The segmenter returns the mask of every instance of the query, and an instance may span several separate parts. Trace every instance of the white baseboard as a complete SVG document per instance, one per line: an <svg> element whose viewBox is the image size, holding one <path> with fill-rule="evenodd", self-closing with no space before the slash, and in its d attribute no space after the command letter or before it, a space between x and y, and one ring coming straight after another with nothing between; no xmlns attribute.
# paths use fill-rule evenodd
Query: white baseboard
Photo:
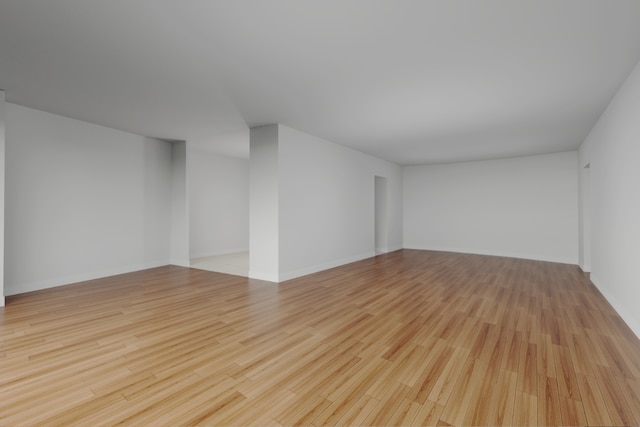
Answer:
<svg viewBox="0 0 640 427"><path fill-rule="evenodd" d="M258 271L254 270L250 270L248 274L249 279L253 279L265 281L277 283L279 282L277 273L265 272Z"/></svg>
<svg viewBox="0 0 640 427"><path fill-rule="evenodd" d="M592 282L618 314L638 338L640 338L640 320L633 316L631 312L624 306L603 286L601 281L591 272L590 278Z"/></svg>
<svg viewBox="0 0 640 427"><path fill-rule="evenodd" d="M177 266L186 267L190 267L191 263L189 259L174 259L170 260L169 264Z"/></svg>
<svg viewBox="0 0 640 427"><path fill-rule="evenodd" d="M13 295L40 290L60 286L118 275L166 265L169 263L165 261L156 261L132 265L116 268L78 274L32 282L19 284L20 285L8 286L5 282L5 296Z"/></svg>
<svg viewBox="0 0 640 427"><path fill-rule="evenodd" d="M589 266L579 263L578 264L578 265L583 272L585 273L589 273L591 272L591 268L590 264Z"/></svg>
<svg viewBox="0 0 640 427"><path fill-rule="evenodd" d="M535 254L528 254L497 251L490 251L473 249L459 248L448 248L434 247L422 245L415 245L409 244L404 246L405 249L425 250L447 252L471 254L493 256L515 258L551 262L575 265L577 265L578 260L573 258L551 257L545 255Z"/></svg>
<svg viewBox="0 0 640 427"><path fill-rule="evenodd" d="M232 249L220 251L208 252L204 253L190 254L190 258L192 259L209 257L227 255L241 253L250 251L249 250L249 248L235 248L237 249Z"/></svg>
<svg viewBox="0 0 640 427"><path fill-rule="evenodd" d="M385 248L383 248L383 251L379 252L378 253L378 249L376 249L376 253L378 254L382 254L389 253L404 249L404 247L402 246L394 246L396 245Z"/></svg>
<svg viewBox="0 0 640 427"><path fill-rule="evenodd" d="M331 261L324 263L306 267L282 273L279 274L279 281L281 282L325 270L358 261L376 256L375 251L371 251L365 253L341 259Z"/></svg>

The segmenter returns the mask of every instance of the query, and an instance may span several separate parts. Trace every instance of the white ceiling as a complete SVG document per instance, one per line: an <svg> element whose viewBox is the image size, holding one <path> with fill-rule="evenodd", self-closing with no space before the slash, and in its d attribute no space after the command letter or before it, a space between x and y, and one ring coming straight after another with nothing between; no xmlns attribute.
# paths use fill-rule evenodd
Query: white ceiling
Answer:
<svg viewBox="0 0 640 427"><path fill-rule="evenodd" d="M572 150L577 148L640 57L640 1L598 0L469 0L465 1L341 0L0 0L0 88L6 91L7 101L147 136L188 141L234 155L248 155L247 127L277 122L400 164L412 164L474 160Z"/></svg>

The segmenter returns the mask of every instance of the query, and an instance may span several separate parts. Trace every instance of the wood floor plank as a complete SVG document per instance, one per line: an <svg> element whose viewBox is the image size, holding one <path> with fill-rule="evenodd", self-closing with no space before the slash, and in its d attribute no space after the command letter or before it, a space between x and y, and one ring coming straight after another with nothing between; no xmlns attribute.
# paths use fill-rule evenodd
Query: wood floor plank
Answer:
<svg viewBox="0 0 640 427"><path fill-rule="evenodd" d="M376 399L378 402L369 415L363 422L364 425L377 426L385 426L389 425L389 421L398 407L404 400L409 388L401 383L397 382L390 386L380 399Z"/></svg>
<svg viewBox="0 0 640 427"><path fill-rule="evenodd" d="M562 395L560 397L560 408L562 419L562 425L569 426L581 426L588 425L586 415L584 411L584 407L581 401L575 400Z"/></svg>
<svg viewBox="0 0 640 427"><path fill-rule="evenodd" d="M516 390L513 420L513 426L531 426L538 425L538 409L537 397L528 393Z"/></svg>
<svg viewBox="0 0 640 427"><path fill-rule="evenodd" d="M581 398L577 383L577 379L575 373L576 371L573 365L569 349L568 348L556 345L552 345L552 351L555 364L558 367L553 371L557 373L556 377L560 395L579 401L581 400Z"/></svg>
<svg viewBox="0 0 640 427"><path fill-rule="evenodd" d="M443 340L437 340L430 353L424 361L421 373L409 393L409 397L415 401L422 404L426 401L437 381L444 371L452 356L455 350L452 346L447 346Z"/></svg>
<svg viewBox="0 0 640 427"><path fill-rule="evenodd" d="M555 378L556 376L556 360L554 356L554 346L559 347L554 344L553 345L551 336L547 334L542 334L538 339L536 344L537 350L536 358L537 364L537 371L538 375Z"/></svg>
<svg viewBox="0 0 640 427"><path fill-rule="evenodd" d="M410 399L405 398L400 404L398 404L392 416L388 420L386 425L397 426L407 426L411 425L423 406Z"/></svg>
<svg viewBox="0 0 640 427"><path fill-rule="evenodd" d="M537 395L538 391L537 384L538 377L537 370L537 344L531 344L523 345L519 357L518 368L519 366L518 376L517 389L531 395Z"/></svg>
<svg viewBox="0 0 640 427"><path fill-rule="evenodd" d="M595 373L599 388L613 425L638 425L640 421L636 419L631 408L628 404L624 391L616 380L616 376L611 374L610 369L603 367L599 367Z"/></svg>
<svg viewBox="0 0 640 427"><path fill-rule="evenodd" d="M416 426L433 426L437 424L441 414L443 410L443 406L431 401L427 400L422 406L413 421L411 425Z"/></svg>
<svg viewBox="0 0 640 427"><path fill-rule="evenodd" d="M369 416L373 409L378 403L375 399L367 395L362 395L355 403L345 415L336 422L335 426L354 426L363 425L365 418Z"/></svg>
<svg viewBox="0 0 640 427"><path fill-rule="evenodd" d="M513 417L515 406L517 375L515 372L503 370L501 371L496 384L496 388L490 402L486 421L486 425L495 426L508 426L513 425ZM486 399L484 403L486 404Z"/></svg>
<svg viewBox="0 0 640 427"><path fill-rule="evenodd" d="M640 424L640 381L627 379L615 378L617 382L619 387L622 392L629 407L633 413L637 423Z"/></svg>
<svg viewBox="0 0 640 427"><path fill-rule="evenodd" d="M588 425L598 425L607 426L612 425L612 422L604 400L601 394L597 381L594 376L581 374L578 377L578 383L580 390Z"/></svg>
<svg viewBox="0 0 640 427"><path fill-rule="evenodd" d="M444 406L448 401L450 396L465 365L470 365L470 362L475 359L469 359L467 351L456 348L447 363L445 367L438 377L428 397L428 399Z"/></svg>
<svg viewBox="0 0 640 427"><path fill-rule="evenodd" d="M479 378L484 367L481 361L471 358L467 358L464 364L459 371L458 379L451 388L449 393L445 394L446 398L441 399L444 409L439 419L453 425L461 425L474 392L477 392L478 386L480 382Z"/></svg>
<svg viewBox="0 0 640 427"><path fill-rule="evenodd" d="M487 346L480 355L476 368L477 379L470 394L470 399L463 423L467 425L485 425L489 416L490 403L497 390L496 384L500 374L500 368L506 345L506 334L500 333L496 341L492 341L492 346Z"/></svg>
<svg viewBox="0 0 640 427"><path fill-rule="evenodd" d="M538 415L537 417L539 426L557 426L562 425L562 416L561 412L557 380L554 378L540 375L538 381L538 392L537 399Z"/></svg>
<svg viewBox="0 0 640 427"><path fill-rule="evenodd" d="M640 342L577 266L508 258L414 250L401 250L278 284L181 267L167 266L8 297L6 306L0 309L0 425L274 425L520 425L640 425Z"/></svg>

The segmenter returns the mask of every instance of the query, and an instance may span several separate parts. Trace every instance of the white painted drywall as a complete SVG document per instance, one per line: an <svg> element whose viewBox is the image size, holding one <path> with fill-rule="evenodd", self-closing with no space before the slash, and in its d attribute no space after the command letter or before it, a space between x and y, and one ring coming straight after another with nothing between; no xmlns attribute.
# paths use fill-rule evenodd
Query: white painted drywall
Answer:
<svg viewBox="0 0 640 427"><path fill-rule="evenodd" d="M172 164L170 143L151 138L144 138L143 169L144 176L143 199L143 210L142 214L143 222L143 254L145 267L163 265L167 264L170 256L171 234L167 231L171 223L171 170Z"/></svg>
<svg viewBox="0 0 640 427"><path fill-rule="evenodd" d="M499 160L420 166L403 167L404 197L404 240L406 248L426 249L505 256L576 264L578 259L578 203L577 152L561 153Z"/></svg>
<svg viewBox="0 0 640 427"><path fill-rule="evenodd" d="M250 208L249 277L264 280L275 282L279 281L279 217L278 160L278 136L279 132L278 125L267 125L250 129Z"/></svg>
<svg viewBox="0 0 640 427"><path fill-rule="evenodd" d="M249 160L222 156L200 149L192 147L188 143L188 170L189 194L190 258L196 258L245 251L249 250Z"/></svg>
<svg viewBox="0 0 640 427"><path fill-rule="evenodd" d="M4 243L5 211L5 92L0 89L0 307L4 305L5 301L4 278Z"/></svg>
<svg viewBox="0 0 640 427"><path fill-rule="evenodd" d="M580 168L590 163L590 190L589 201L591 233L591 279L635 333L640 337L640 270L640 168L638 164L640 157L640 121L637 114L640 109L640 63L621 87L580 148Z"/></svg>
<svg viewBox="0 0 640 427"><path fill-rule="evenodd" d="M8 295L165 264L169 261L169 223L171 176L171 147L168 143L12 104L6 102L6 188L5 291Z"/></svg>
<svg viewBox="0 0 640 427"><path fill-rule="evenodd" d="M176 141L171 143L171 228L171 237L170 241L171 249L170 264L187 267L190 265L189 242L189 205L187 172L188 168L187 161L187 149L185 141Z"/></svg>
<svg viewBox="0 0 640 427"><path fill-rule="evenodd" d="M578 264L584 272L591 272L591 221L590 196L591 192L590 185L590 165L579 165L579 250L579 259Z"/></svg>
<svg viewBox="0 0 640 427"><path fill-rule="evenodd" d="M375 176L388 178L388 250L402 249L402 172L399 166L281 125L279 125L278 169L279 193L279 280L286 280L375 255Z"/></svg>
<svg viewBox="0 0 640 427"><path fill-rule="evenodd" d="M384 253L388 252L388 212L389 208L388 203L388 187L387 178L376 176L374 178L374 199L375 209L374 213L375 229L375 249L376 253Z"/></svg>

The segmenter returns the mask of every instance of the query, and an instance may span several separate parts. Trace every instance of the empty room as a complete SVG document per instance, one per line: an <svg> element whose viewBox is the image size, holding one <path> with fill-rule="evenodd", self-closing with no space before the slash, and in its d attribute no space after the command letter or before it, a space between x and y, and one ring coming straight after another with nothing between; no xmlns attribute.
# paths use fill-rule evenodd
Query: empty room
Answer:
<svg viewBox="0 0 640 427"><path fill-rule="evenodd" d="M629 0L209 0L0 0L0 426L194 426L640 426L640 99L640 2Z"/></svg>

